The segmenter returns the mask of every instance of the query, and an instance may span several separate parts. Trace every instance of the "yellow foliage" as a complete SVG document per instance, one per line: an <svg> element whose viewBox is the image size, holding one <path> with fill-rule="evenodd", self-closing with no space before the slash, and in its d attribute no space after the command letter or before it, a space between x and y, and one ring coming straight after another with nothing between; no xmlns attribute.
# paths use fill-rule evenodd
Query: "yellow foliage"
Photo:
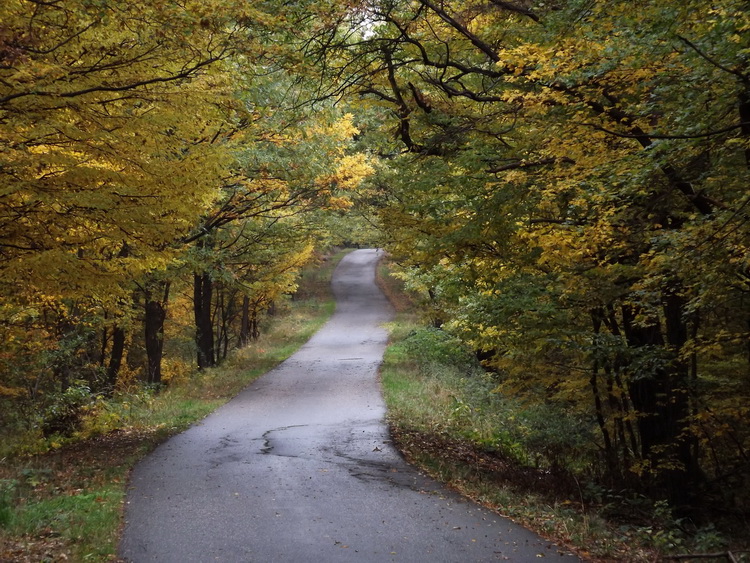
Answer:
<svg viewBox="0 0 750 563"><path fill-rule="evenodd" d="M26 395L26 390L22 388L18 387L8 387L0 384L0 397L4 397L11 398L20 397Z"/></svg>

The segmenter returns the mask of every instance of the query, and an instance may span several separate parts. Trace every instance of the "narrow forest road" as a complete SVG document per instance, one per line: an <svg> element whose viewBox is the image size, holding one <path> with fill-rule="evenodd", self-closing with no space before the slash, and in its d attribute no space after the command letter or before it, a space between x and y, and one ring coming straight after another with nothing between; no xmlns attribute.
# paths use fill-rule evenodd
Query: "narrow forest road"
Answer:
<svg viewBox="0 0 750 563"><path fill-rule="evenodd" d="M297 353L196 426L166 442L137 466L132 476L120 555L132 562L388 562L456 562L576 560L534 534L450 492L407 465L389 442L377 373L388 335L380 326L392 314L389 304L375 283L375 267L379 256L375 250L358 250L346 256L334 272L333 287L338 306L332 319Z"/></svg>

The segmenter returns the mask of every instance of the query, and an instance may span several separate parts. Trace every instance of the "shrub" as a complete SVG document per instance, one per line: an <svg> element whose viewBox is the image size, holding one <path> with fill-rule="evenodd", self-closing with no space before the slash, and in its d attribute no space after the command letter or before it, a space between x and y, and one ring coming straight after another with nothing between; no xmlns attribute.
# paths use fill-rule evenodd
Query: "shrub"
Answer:
<svg viewBox="0 0 750 563"><path fill-rule="evenodd" d="M466 346L462 344L460 340L440 329L431 327L416 329L412 331L403 344L405 350L424 370L428 370L433 366L437 365L462 369L472 367L478 363Z"/></svg>
<svg viewBox="0 0 750 563"><path fill-rule="evenodd" d="M0 528L7 528L12 524L14 517L14 504L17 493L18 482L13 479L0 479Z"/></svg>
<svg viewBox="0 0 750 563"><path fill-rule="evenodd" d="M54 395L50 404L44 412L41 424L42 431L45 437L57 434L67 437L80 428L86 414L90 411L96 400L97 396L91 392L90 387L84 382L78 381L62 392Z"/></svg>

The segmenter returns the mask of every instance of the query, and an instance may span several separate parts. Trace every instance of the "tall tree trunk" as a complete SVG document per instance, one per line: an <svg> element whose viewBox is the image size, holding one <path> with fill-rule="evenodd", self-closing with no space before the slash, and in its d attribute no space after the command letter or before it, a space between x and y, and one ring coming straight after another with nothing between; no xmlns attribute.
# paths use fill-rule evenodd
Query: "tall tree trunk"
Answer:
<svg viewBox="0 0 750 563"><path fill-rule="evenodd" d="M669 387L669 417L674 435L675 458L680 466L670 471L669 477L675 500L682 504L689 503L699 474L698 461L698 443L690 428L692 395L691 391L693 387L690 380L690 363L682 353L688 341L688 329L685 311L685 298L679 293L679 286L666 291L663 300L665 319L666 340L669 348L671 362L669 366L670 376Z"/></svg>
<svg viewBox="0 0 750 563"><path fill-rule="evenodd" d="M150 288L146 293L145 312L145 341L147 357L147 380L149 384L157 385L161 383L161 365L163 356L164 332L164 324L166 317L166 310L170 287L170 282L157 282L154 288Z"/></svg>
<svg viewBox="0 0 750 563"><path fill-rule="evenodd" d="M110 358L106 376L109 392L112 393L116 387L117 381L123 358L125 345L125 332L123 328L118 325L114 325L112 335L112 349L110 354Z"/></svg>
<svg viewBox="0 0 750 563"><path fill-rule="evenodd" d="M204 272L194 274L194 301L195 337L197 352L197 360L199 369L215 366L214 336L213 331L212 308L213 285L209 274Z"/></svg>
<svg viewBox="0 0 750 563"><path fill-rule="evenodd" d="M250 341L250 316L249 312L250 306L250 298L246 295L243 296L242 307L241 322L239 340L240 348L248 345Z"/></svg>
<svg viewBox="0 0 750 563"><path fill-rule="evenodd" d="M601 310L597 308L591 312L594 335L593 340L594 355L592 369L591 367L590 385L594 402L597 422L604 442L604 448L608 471L611 477L615 472L615 463L611 438L607 426L600 394L598 387L598 380L600 368L600 361L602 353L600 349L600 329L602 322L602 314Z"/></svg>
<svg viewBox="0 0 750 563"><path fill-rule="evenodd" d="M739 100L739 115L741 126L741 130L742 136L746 138L750 137L750 88L747 87L747 82L745 82L746 88L740 93ZM746 147L744 150L745 161L748 168L750 168L750 147Z"/></svg>
<svg viewBox="0 0 750 563"><path fill-rule="evenodd" d="M109 335L108 328L105 326L102 330L98 362L100 367L104 367L106 355L106 351L109 343ZM105 311L104 317L105 321L108 317L108 316Z"/></svg>
<svg viewBox="0 0 750 563"><path fill-rule="evenodd" d="M252 309L251 315L250 326L250 334L252 339L257 341L260 336L258 317L258 308L257 306Z"/></svg>
<svg viewBox="0 0 750 563"><path fill-rule="evenodd" d="M231 325L233 314L233 297L224 285L220 284L217 288L217 294L215 310L216 323L216 338L217 344L216 359L217 365L221 360L222 362L228 357L229 341L229 337L231 330Z"/></svg>
<svg viewBox="0 0 750 563"><path fill-rule="evenodd" d="M623 459L626 460L631 457L627 450L628 446L633 455L638 455L639 450L638 441L633 425L627 390L623 382L622 373L627 364L621 351L617 351L613 359L612 366L612 387L609 391L611 401L617 402L617 406L612 408L620 412L619 421L623 423L629 439L627 444L623 443ZM603 317L603 321L606 325L611 334L619 339L623 337L617 318L615 307L611 304L607 306L607 314ZM616 392L614 388L615 384L618 387Z"/></svg>
<svg viewBox="0 0 750 563"><path fill-rule="evenodd" d="M750 138L750 87L746 81L744 90L740 93L739 116L742 124L741 129L742 136L746 139ZM746 165L750 170L750 145L746 145L744 152ZM748 375L750 378L750 339L748 339L747 347L748 369ZM746 268L743 273L746 279L750 279L750 269ZM750 330L750 319L747 320L748 330ZM745 285L747 290L747 282Z"/></svg>
<svg viewBox="0 0 750 563"><path fill-rule="evenodd" d="M640 438L642 458L648 461L656 477L657 487L665 491L674 505L685 505L689 502L697 467L689 434L689 371L685 362L679 359L679 354L687 339L687 329L683 318L684 308L683 298L674 291L665 292L664 305L666 342L662 330L662 323L657 319L645 325L636 321L636 312L631 306L622 306L623 328L629 345L647 355L654 354L653 359L644 363L652 365L650 370L631 374L628 386L630 397L637 415L637 425Z"/></svg>
<svg viewBox="0 0 750 563"><path fill-rule="evenodd" d="M108 389L108 393L112 394L116 386L124 355L126 335L123 327L115 324L112 330L112 348L106 374L106 378ZM130 250L127 243L124 242L118 254L118 258L126 258L130 255ZM104 353L106 349L107 339L107 330L105 327L104 332L101 364L104 365ZM109 316L105 314L105 319Z"/></svg>

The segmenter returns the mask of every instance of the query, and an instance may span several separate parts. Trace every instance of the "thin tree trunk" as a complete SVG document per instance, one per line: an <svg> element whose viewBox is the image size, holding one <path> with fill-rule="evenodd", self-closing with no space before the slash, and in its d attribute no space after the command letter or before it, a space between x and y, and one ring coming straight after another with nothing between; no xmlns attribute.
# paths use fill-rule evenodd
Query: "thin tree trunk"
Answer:
<svg viewBox="0 0 750 563"><path fill-rule="evenodd" d="M112 347L106 378L110 392L114 392L117 382L118 375L121 368L124 353L125 343L125 332L123 328L118 325L114 325L112 335Z"/></svg>
<svg viewBox="0 0 750 563"><path fill-rule="evenodd" d="M629 438L629 445L633 455L637 455L640 450L635 430L631 421L628 392L623 382L622 375L622 371L626 364L622 357L622 353L617 351L613 360L612 373L614 383L619 390L619 402L618 409L622 414L622 419ZM604 321L608 329L612 335L622 339L623 335L618 322L614 306L611 304L607 306L607 314ZM624 459L628 459L631 456L626 456L624 452ZM622 448L628 448L624 444Z"/></svg>
<svg viewBox="0 0 750 563"><path fill-rule="evenodd" d="M104 367L106 355L106 351L109 343L109 333L106 325L102 330L102 334L100 343L99 358L98 362L100 367ZM104 317L105 321L108 317L108 316L105 312Z"/></svg>
<svg viewBox="0 0 750 563"><path fill-rule="evenodd" d="M240 347L246 347L250 342L250 321L249 317L250 301L249 296L245 295L243 296L242 307L241 322L239 340Z"/></svg>
<svg viewBox="0 0 750 563"><path fill-rule="evenodd" d="M613 451L611 438L607 428L601 399L598 387L598 381L600 358L601 351L599 349L600 328L602 323L602 314L600 310L593 310L591 316L593 325L594 335L593 341L594 345L594 356L590 379L589 381L594 401L596 417L599 428L603 438L608 471L610 475L614 475L614 466Z"/></svg>
<svg viewBox="0 0 750 563"><path fill-rule="evenodd" d="M250 330L251 338L257 341L260 336L258 318L258 310L257 306L252 309L250 323Z"/></svg>
<svg viewBox="0 0 750 563"><path fill-rule="evenodd" d="M212 314L212 305L213 285L209 273L203 272L194 274L194 298L195 338L197 350L197 360L199 369L215 366L215 359Z"/></svg>

